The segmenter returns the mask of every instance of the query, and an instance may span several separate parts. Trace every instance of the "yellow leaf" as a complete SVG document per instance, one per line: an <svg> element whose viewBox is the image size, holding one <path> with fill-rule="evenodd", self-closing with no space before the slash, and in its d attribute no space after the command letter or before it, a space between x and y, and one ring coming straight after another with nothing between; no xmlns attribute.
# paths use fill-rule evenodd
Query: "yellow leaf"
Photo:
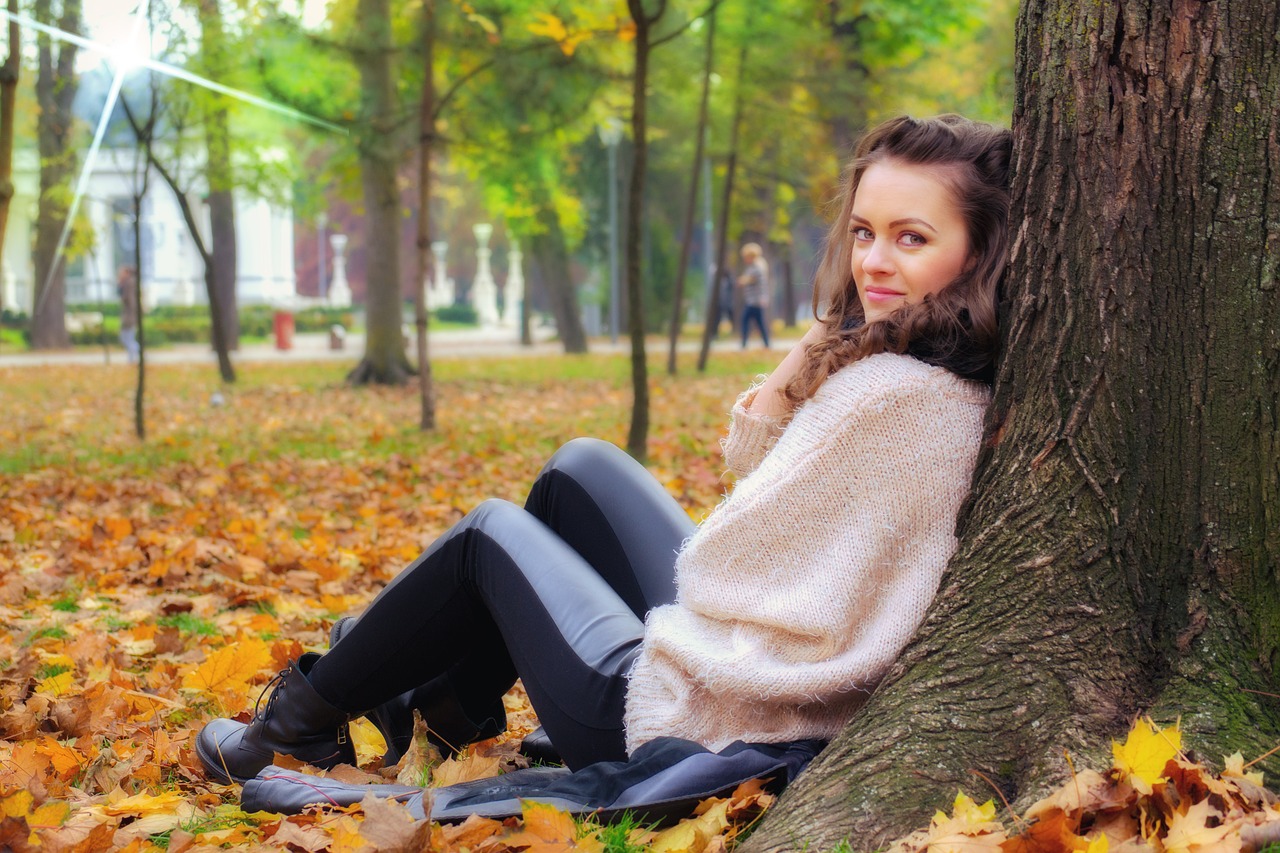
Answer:
<svg viewBox="0 0 1280 853"><path fill-rule="evenodd" d="M1238 752L1224 758L1225 765L1221 776L1241 778L1258 786L1262 786L1264 782L1264 775L1262 771L1246 772L1244 765L1242 752Z"/></svg>
<svg viewBox="0 0 1280 853"><path fill-rule="evenodd" d="M555 15L544 12L538 15L539 21L528 24L527 29L532 35L541 35L558 42L563 41L568 35L568 30L563 21Z"/></svg>
<svg viewBox="0 0 1280 853"><path fill-rule="evenodd" d="M79 769L83 762L81 756L74 750L60 743L52 737L45 736L36 745L36 752L49 757L54 770L57 775L63 777Z"/></svg>
<svg viewBox="0 0 1280 853"><path fill-rule="evenodd" d="M674 826L659 833L653 840L649 848L650 853L700 853L712 839L721 834L729 826L726 814L729 803L725 800L721 800L696 819L687 819Z"/></svg>
<svg viewBox="0 0 1280 853"><path fill-rule="evenodd" d="M387 746L384 737L372 722L363 717L349 723L349 728L352 742L355 749L358 765L363 766L374 759L383 755L386 751Z"/></svg>
<svg viewBox="0 0 1280 853"><path fill-rule="evenodd" d="M228 645L209 654L204 662L183 678L182 687L216 695L225 692L242 693L246 691L249 681L272 662L269 645L263 641L251 638Z"/></svg>
<svg viewBox="0 0 1280 853"><path fill-rule="evenodd" d="M24 817L29 814L34 801L33 795L29 791L21 790L0 800L0 812L6 817Z"/></svg>
<svg viewBox="0 0 1280 853"><path fill-rule="evenodd" d="M1154 784L1165 781L1164 771L1166 764L1180 751L1181 733L1177 724L1165 729L1159 729L1150 720L1140 719L1134 725L1123 745L1113 741L1114 768L1121 782L1127 782L1136 790L1145 795L1150 795Z"/></svg>
<svg viewBox="0 0 1280 853"><path fill-rule="evenodd" d="M63 825L68 819L70 815L70 804L62 801L49 801L32 811L27 818L28 825L33 831L39 829L52 829Z"/></svg>
<svg viewBox="0 0 1280 853"><path fill-rule="evenodd" d="M36 692L53 696L60 696L70 691L72 687L74 679L74 673L70 672L64 672L60 674L46 678L40 682L36 688Z"/></svg>
<svg viewBox="0 0 1280 853"><path fill-rule="evenodd" d="M103 808L104 813L111 815L133 815L140 816L152 814L176 812L180 805L185 804L185 798L183 794L178 792L170 792L153 796L144 793L126 797L107 804Z"/></svg>
<svg viewBox="0 0 1280 853"><path fill-rule="evenodd" d="M1109 843L1107 835L1104 833L1089 842L1089 844L1083 853L1108 853L1109 849Z"/></svg>
<svg viewBox="0 0 1280 853"><path fill-rule="evenodd" d="M1164 840L1164 850L1168 853L1199 853L1199 851L1222 850L1226 836L1234 830L1238 833L1238 828L1229 824L1212 827L1206 826L1211 819L1221 819L1221 813L1214 809L1207 799L1190 807L1185 814L1174 813L1169 821L1169 828Z"/></svg>
<svg viewBox="0 0 1280 853"><path fill-rule="evenodd" d="M996 810L993 799L979 806L962 792L958 792L957 796L954 802L952 818L968 824L980 824L989 822L994 819Z"/></svg>

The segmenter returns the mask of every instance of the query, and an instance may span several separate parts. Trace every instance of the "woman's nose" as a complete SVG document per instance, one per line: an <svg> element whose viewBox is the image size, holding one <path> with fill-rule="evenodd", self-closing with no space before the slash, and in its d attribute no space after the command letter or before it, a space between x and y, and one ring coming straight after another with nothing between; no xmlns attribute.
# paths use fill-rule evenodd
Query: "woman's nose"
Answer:
<svg viewBox="0 0 1280 853"><path fill-rule="evenodd" d="M870 275L884 275L894 271L889 253L881 242L877 240L872 242L863 258L862 265L864 272Z"/></svg>

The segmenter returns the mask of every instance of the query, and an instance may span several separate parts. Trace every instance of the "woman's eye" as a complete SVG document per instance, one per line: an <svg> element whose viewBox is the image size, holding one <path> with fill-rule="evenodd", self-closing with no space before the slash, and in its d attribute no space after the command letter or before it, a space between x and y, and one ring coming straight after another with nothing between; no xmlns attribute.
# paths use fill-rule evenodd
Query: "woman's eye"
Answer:
<svg viewBox="0 0 1280 853"><path fill-rule="evenodd" d="M873 238L870 229L863 227L855 227L851 229L852 236L859 240L869 240Z"/></svg>
<svg viewBox="0 0 1280 853"><path fill-rule="evenodd" d="M921 246L927 242L921 235L911 232L906 232L901 237L902 241L907 245L912 246Z"/></svg>

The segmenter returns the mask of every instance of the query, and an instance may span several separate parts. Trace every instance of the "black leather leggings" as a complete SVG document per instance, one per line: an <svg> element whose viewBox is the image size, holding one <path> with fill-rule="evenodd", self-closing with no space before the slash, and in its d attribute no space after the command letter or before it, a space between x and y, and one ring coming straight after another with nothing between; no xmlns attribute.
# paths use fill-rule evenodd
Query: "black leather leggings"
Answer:
<svg viewBox="0 0 1280 853"><path fill-rule="evenodd" d="M520 677L543 726L568 766L575 769L596 761L624 759L623 716L627 674L641 646L644 616L650 608L675 600L674 563L677 551L695 528L685 511L643 467L609 442L579 438L562 447L539 474L523 509L506 501L488 500L463 518L387 586L333 648L315 663L308 676L318 693L337 707L359 713L433 680L446 680L462 706L480 715Z"/></svg>

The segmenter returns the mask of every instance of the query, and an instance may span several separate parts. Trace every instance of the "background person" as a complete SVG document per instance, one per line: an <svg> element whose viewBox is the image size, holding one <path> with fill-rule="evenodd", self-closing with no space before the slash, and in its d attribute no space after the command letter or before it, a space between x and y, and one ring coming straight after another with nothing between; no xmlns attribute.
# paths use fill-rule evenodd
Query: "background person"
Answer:
<svg viewBox="0 0 1280 853"><path fill-rule="evenodd" d="M749 336L750 324L754 321L759 328L764 346L769 348L769 339L765 316L770 294L768 266L758 243L750 242L741 247L741 257L746 267L736 280L737 286L742 290L744 307L742 318L742 348L746 349Z"/></svg>
<svg viewBox="0 0 1280 853"><path fill-rule="evenodd" d="M119 339L125 350L129 363L136 363L140 356L140 349L137 339L138 317L138 305L136 281L136 270L131 265L119 267L117 278L117 289L120 301L120 326Z"/></svg>

